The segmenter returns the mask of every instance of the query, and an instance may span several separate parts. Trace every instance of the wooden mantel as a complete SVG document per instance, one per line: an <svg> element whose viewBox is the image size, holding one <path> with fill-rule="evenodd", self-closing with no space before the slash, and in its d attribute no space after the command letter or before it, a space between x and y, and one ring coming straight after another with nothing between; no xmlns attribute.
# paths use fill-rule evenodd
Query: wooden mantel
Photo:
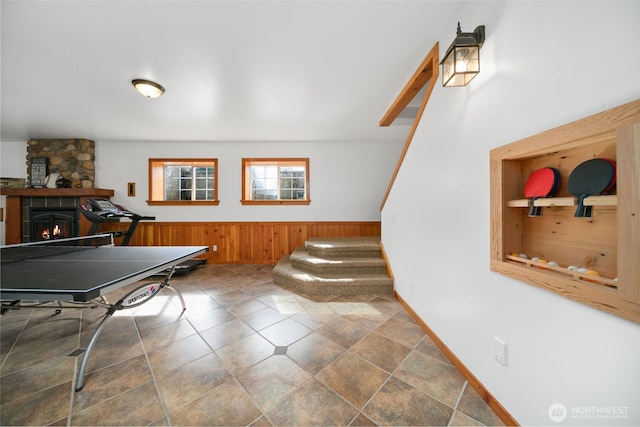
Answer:
<svg viewBox="0 0 640 427"><path fill-rule="evenodd" d="M5 240L5 244L11 244L22 243L22 229L23 215L22 202L24 197L75 197L79 199L78 204L84 204L88 198L105 198L110 199L115 194L113 189L90 188L0 188L0 196L6 196ZM81 235L87 234L89 230L90 225L85 218L81 218L80 229Z"/></svg>

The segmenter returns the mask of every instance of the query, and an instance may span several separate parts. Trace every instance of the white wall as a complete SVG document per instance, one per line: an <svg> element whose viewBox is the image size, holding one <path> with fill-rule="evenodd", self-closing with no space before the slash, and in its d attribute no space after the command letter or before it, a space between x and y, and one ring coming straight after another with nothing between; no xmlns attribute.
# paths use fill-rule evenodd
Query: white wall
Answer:
<svg viewBox="0 0 640 427"><path fill-rule="evenodd" d="M539 2L535 1L470 2L457 14L464 31L473 31L476 25L485 24L487 39L481 51L481 74L465 88L435 88L382 215L383 241L395 278L398 293L522 425L554 425L547 412L552 404L561 402L570 414L560 425L640 425L640 325L633 323L501 275L489 270L489 150L571 121L640 98L640 65L638 24L640 17L640 1ZM593 408L628 407L623 418L572 417L571 410L584 411ZM508 344L508 367L504 367L493 360L493 339L496 335ZM454 36L455 22L451 22L451 31L442 34L440 41L441 58Z"/></svg>
<svg viewBox="0 0 640 427"><path fill-rule="evenodd" d="M96 141L96 186L115 190L114 201L137 213L156 216L156 221L380 221L380 204L402 148L403 141L391 142L262 142L128 142ZM218 187L220 204L216 206L196 206L184 207L147 205L148 193L148 161L149 157L160 158L197 158L210 157L218 159L219 175ZM241 191L241 161L243 157L309 157L311 205L306 206L244 206L240 205ZM26 177L26 141L20 142L1 142L0 147L2 176L17 177ZM127 182L136 182L136 197L127 197Z"/></svg>

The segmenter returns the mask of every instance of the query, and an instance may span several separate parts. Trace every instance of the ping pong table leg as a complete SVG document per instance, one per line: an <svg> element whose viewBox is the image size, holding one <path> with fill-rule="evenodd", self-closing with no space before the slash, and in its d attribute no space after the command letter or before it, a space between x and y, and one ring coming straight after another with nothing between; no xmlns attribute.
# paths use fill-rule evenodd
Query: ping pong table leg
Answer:
<svg viewBox="0 0 640 427"><path fill-rule="evenodd" d="M111 318L113 314L116 310L116 306L111 306L101 321L98 327L94 332L88 345L84 353L77 376L76 382L75 391L79 391L83 388L84 384L84 374L90 353L94 346L98 338L102 332L105 326L107 321Z"/></svg>
<svg viewBox="0 0 640 427"><path fill-rule="evenodd" d="M170 286L169 281L172 278L175 271L175 265L167 275L165 279L160 284L160 289L156 292L134 304L126 304L125 302L130 295L134 295L140 289L145 288L149 285L144 285L133 290L115 304L109 306L107 312L94 332L86 349L81 362L77 375L75 391L80 391L84 385L84 374L89 356L96 342L103 330L107 322L112 316L118 310L136 307L146 302L162 291L163 289L168 288L179 297L182 307L183 313L186 309L186 305L183 297L179 290Z"/></svg>

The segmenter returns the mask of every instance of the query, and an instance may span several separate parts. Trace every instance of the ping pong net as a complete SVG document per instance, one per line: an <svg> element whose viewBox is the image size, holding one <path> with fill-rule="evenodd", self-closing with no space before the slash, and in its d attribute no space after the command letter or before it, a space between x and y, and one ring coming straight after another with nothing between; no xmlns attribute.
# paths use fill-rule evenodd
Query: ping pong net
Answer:
<svg viewBox="0 0 640 427"><path fill-rule="evenodd" d="M39 258L78 251L89 250L95 248L107 246L114 246L113 236L110 234L101 234L88 236L25 243L3 246L0 247L0 260L2 264L12 262L23 261L29 259Z"/></svg>

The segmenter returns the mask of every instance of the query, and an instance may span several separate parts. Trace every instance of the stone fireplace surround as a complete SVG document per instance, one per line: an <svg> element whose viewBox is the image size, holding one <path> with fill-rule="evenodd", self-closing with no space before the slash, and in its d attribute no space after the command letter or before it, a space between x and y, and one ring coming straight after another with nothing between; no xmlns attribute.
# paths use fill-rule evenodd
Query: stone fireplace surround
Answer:
<svg viewBox="0 0 640 427"><path fill-rule="evenodd" d="M31 158L48 158L48 174L57 173L70 182L72 188L95 188L95 142L87 139L30 139L27 143L27 151L26 160L28 181L30 182L31 174Z"/></svg>

